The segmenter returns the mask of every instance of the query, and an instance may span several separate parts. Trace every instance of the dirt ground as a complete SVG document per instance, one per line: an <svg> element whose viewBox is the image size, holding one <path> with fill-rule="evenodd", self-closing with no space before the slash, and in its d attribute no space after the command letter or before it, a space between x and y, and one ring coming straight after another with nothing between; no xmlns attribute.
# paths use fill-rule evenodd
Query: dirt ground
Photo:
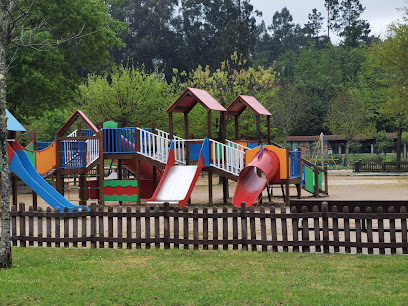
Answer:
<svg viewBox="0 0 408 306"><path fill-rule="evenodd" d="M328 176L329 196L327 199L374 200L408 200L408 173L405 175L354 175L353 173L345 171L331 171ZM196 204L203 205L208 204L208 179L206 174L200 176L191 196L192 204ZM218 177L213 176L213 198L214 204L222 204L222 185L218 183ZM18 202L22 202L26 203L26 207L32 206L32 200L31 193L22 185L18 197ZM272 202L278 204L283 202L281 190L280 186L274 186L273 192ZM66 197L74 204L78 204L78 193L73 189ZM236 182L229 181L229 204L235 191ZM49 206L38 196L38 206L44 209ZM311 198L311 194L302 189L302 198ZM293 185L291 188L291 196L296 197L296 190ZM105 205L118 206L119 202L106 202ZM263 201L268 202L267 192L263 191ZM124 202L123 205L128 205L135 206L136 202ZM92 202L88 200L88 205Z"/></svg>

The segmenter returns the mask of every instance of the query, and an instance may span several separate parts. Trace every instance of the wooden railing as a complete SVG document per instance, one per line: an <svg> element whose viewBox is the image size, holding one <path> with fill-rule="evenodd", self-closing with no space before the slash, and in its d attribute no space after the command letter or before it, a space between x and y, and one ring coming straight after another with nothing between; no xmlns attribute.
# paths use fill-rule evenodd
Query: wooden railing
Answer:
<svg viewBox="0 0 408 306"><path fill-rule="evenodd" d="M391 254L399 253L408 254L407 227L408 214L405 206L400 206L398 213L390 202L386 211L381 205L374 210L368 205L363 213L358 205L351 212L346 205L339 211L335 205L330 206L324 202L319 205L314 205L311 210L303 205L299 212L294 205L288 213L286 208L261 207L255 211L254 206L247 210L244 202L240 210L236 208L198 207L170 210L166 204L161 211L157 206L152 210L148 207L117 207L115 212L111 206L106 210L93 204L89 211L62 213L57 210L35 211L30 207L29 211L25 210L24 204L20 204L19 211L13 205L11 213L12 242L14 246L80 247L93 248L158 248L211 249L264 251L346 253Z"/></svg>

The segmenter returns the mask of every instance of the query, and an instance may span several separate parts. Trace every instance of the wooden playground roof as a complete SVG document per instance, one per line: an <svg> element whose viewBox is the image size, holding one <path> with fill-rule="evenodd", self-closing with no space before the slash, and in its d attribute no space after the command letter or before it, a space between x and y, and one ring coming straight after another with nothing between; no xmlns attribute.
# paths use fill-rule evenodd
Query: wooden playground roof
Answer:
<svg viewBox="0 0 408 306"><path fill-rule="evenodd" d="M227 108L227 114L225 114L229 117L235 116L239 116L247 107L251 109L252 111L258 115L262 115L271 116L271 114L257 99L252 96L239 95Z"/></svg>
<svg viewBox="0 0 408 306"><path fill-rule="evenodd" d="M183 113L188 112L198 103L202 105L207 111L215 110L216 111L226 112L226 109L220 104L206 91L201 89L191 88L187 88L176 100L167 110L167 113L173 113L171 112L179 113Z"/></svg>
<svg viewBox="0 0 408 306"><path fill-rule="evenodd" d="M94 125L82 111L78 110L77 109L74 113L60 129L57 133L58 136L63 136L64 134L72 125L78 118L82 119L82 120L95 134L99 132L98 128Z"/></svg>

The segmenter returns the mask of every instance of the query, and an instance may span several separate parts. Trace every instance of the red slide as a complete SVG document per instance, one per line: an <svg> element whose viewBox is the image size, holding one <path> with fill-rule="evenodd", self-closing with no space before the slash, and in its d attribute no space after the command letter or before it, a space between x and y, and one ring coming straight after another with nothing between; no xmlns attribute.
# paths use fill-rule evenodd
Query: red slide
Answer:
<svg viewBox="0 0 408 306"><path fill-rule="evenodd" d="M232 202L233 205L240 207L242 202L246 203L248 207L252 205L269 182L273 182L277 183L280 182L280 164L278 156L273 152L261 147L260 151L250 163L240 172L238 181ZM256 174L257 169L263 172L266 178L262 178Z"/></svg>

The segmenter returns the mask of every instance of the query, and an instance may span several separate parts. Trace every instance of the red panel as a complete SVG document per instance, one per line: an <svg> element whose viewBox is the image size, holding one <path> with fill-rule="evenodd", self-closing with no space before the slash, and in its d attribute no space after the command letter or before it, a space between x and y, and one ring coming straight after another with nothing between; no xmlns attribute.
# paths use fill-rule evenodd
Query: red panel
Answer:
<svg viewBox="0 0 408 306"><path fill-rule="evenodd" d="M120 196L121 195L133 195L138 194L138 187L130 187L132 186L124 187L120 186L116 187L108 186L109 187L104 187L104 195L109 196L116 195Z"/></svg>
<svg viewBox="0 0 408 306"><path fill-rule="evenodd" d="M248 107L253 110L256 114L262 115L271 116L271 114L257 99L252 96L248 96L240 95L227 107L227 112L235 112L241 113L246 107ZM227 113L227 116L233 116L233 114L229 114Z"/></svg>

